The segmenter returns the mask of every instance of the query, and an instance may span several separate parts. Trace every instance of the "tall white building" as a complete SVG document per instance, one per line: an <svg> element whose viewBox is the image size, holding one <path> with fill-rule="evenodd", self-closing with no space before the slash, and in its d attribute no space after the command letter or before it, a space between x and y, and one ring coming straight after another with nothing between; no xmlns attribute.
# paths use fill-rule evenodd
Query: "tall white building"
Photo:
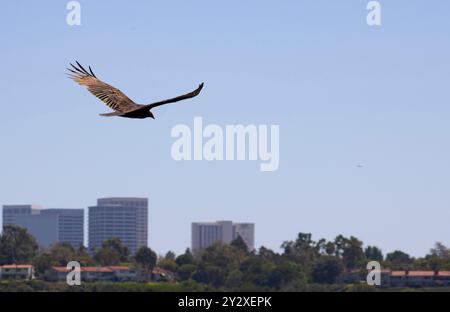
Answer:
<svg viewBox="0 0 450 312"><path fill-rule="evenodd" d="M97 206L89 207L88 233L89 247L91 250L100 249L104 241L115 237L119 238L130 251L133 255L141 246L147 246L148 234L148 198L104 198L97 201Z"/></svg>
<svg viewBox="0 0 450 312"><path fill-rule="evenodd" d="M226 244L230 244L235 239L239 236L244 240L249 250L254 250L255 238L255 227L254 223L234 223L231 221L218 221L216 222L196 222L192 223L191 232L191 240L192 244L191 246L193 251L197 251L208 247L219 241Z"/></svg>

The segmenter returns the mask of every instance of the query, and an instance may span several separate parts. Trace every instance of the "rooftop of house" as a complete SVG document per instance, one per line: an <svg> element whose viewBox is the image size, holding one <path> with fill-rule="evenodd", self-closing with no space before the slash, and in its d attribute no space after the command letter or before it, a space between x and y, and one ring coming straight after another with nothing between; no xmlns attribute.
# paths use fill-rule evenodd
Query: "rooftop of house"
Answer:
<svg viewBox="0 0 450 312"><path fill-rule="evenodd" d="M0 268L11 269L29 269L34 267L32 265L24 264L8 264L10 265L6 265L0 266Z"/></svg>
<svg viewBox="0 0 450 312"><path fill-rule="evenodd" d="M135 271L135 268L127 266L109 266L105 267L82 267L80 268L81 272L92 272L107 273L123 271ZM171 272L158 267L154 267L152 271L153 274L157 274L166 275L172 274ZM64 266L54 266L51 268L57 272L63 273L67 273L73 270L68 268Z"/></svg>
<svg viewBox="0 0 450 312"><path fill-rule="evenodd" d="M403 270L399 270L381 269L379 273L384 274L391 276L389 277L427 277L440 276L445 277L450 276L450 271L446 271L416 270L411 270L407 271ZM348 272L351 273L357 273L361 271L359 270L352 270Z"/></svg>
<svg viewBox="0 0 450 312"><path fill-rule="evenodd" d="M410 271L406 273L408 276L419 277L426 277L433 276L437 273L433 271Z"/></svg>
<svg viewBox="0 0 450 312"><path fill-rule="evenodd" d="M82 272L86 272L93 273L91 272L106 273L112 273L113 271L111 268L107 267L81 267L80 270ZM72 271L73 270L66 268L68 267L52 267L56 272L65 273Z"/></svg>

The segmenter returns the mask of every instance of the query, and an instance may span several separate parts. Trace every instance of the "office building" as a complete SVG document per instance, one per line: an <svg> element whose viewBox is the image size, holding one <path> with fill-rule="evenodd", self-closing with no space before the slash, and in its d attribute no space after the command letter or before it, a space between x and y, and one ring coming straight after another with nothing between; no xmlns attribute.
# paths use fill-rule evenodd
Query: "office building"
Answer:
<svg viewBox="0 0 450 312"><path fill-rule="evenodd" d="M57 240L61 242L66 242L70 244L75 247L79 247L80 245L84 245L84 209L45 209L41 211L41 215L44 216L53 217L57 219Z"/></svg>
<svg viewBox="0 0 450 312"><path fill-rule="evenodd" d="M235 239L239 236L244 240L249 250L254 250L254 233L255 227L253 223L234 223L231 221L219 221L217 222L198 222L192 223L191 234L192 250L197 251L208 247L219 241L226 244L230 244Z"/></svg>
<svg viewBox="0 0 450 312"><path fill-rule="evenodd" d="M40 213L41 207L37 205L4 205L3 208L3 227L6 225L10 224L14 224L14 218L15 216L24 215L36 215Z"/></svg>
<svg viewBox="0 0 450 312"><path fill-rule="evenodd" d="M84 209L40 209L34 212L36 213L24 214L15 214L9 218L8 223L27 229L28 233L35 237L38 243L42 247L48 247L56 242L63 242L71 244L73 247L77 248L81 245L83 245L84 237Z"/></svg>
<svg viewBox="0 0 450 312"><path fill-rule="evenodd" d="M91 251L100 249L104 241L116 237L120 239L128 248L133 255L141 246L147 246L148 234L148 198L104 198L97 201L97 206L89 207L88 233L89 247Z"/></svg>

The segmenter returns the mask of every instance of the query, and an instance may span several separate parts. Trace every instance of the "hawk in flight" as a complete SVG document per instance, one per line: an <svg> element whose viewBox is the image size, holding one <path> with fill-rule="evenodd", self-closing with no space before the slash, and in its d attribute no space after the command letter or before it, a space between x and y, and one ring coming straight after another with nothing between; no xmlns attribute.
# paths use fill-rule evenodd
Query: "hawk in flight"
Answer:
<svg viewBox="0 0 450 312"><path fill-rule="evenodd" d="M88 71L80 64L76 61L77 66L70 63L72 69L67 68L69 71L68 76L80 85L85 86L91 93L115 111L110 113L100 114L100 116L110 117L111 116L118 116L122 117L143 119L149 117L155 119L151 109L162 105L176 102L195 97L201 92L204 84L202 82L197 89L189 93L169 99L145 105L138 104L131 100L122 92L118 89L110 85L103 82L97 78L90 67Z"/></svg>

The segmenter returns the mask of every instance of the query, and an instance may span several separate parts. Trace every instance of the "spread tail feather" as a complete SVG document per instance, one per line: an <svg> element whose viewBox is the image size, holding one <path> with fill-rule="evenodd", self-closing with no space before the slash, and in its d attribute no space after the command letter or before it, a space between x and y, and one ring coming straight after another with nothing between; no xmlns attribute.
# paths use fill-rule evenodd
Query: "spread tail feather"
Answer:
<svg viewBox="0 0 450 312"><path fill-rule="evenodd" d="M118 116L122 116L124 114L121 112L118 111L114 112L102 114L98 114L101 116L106 117Z"/></svg>

